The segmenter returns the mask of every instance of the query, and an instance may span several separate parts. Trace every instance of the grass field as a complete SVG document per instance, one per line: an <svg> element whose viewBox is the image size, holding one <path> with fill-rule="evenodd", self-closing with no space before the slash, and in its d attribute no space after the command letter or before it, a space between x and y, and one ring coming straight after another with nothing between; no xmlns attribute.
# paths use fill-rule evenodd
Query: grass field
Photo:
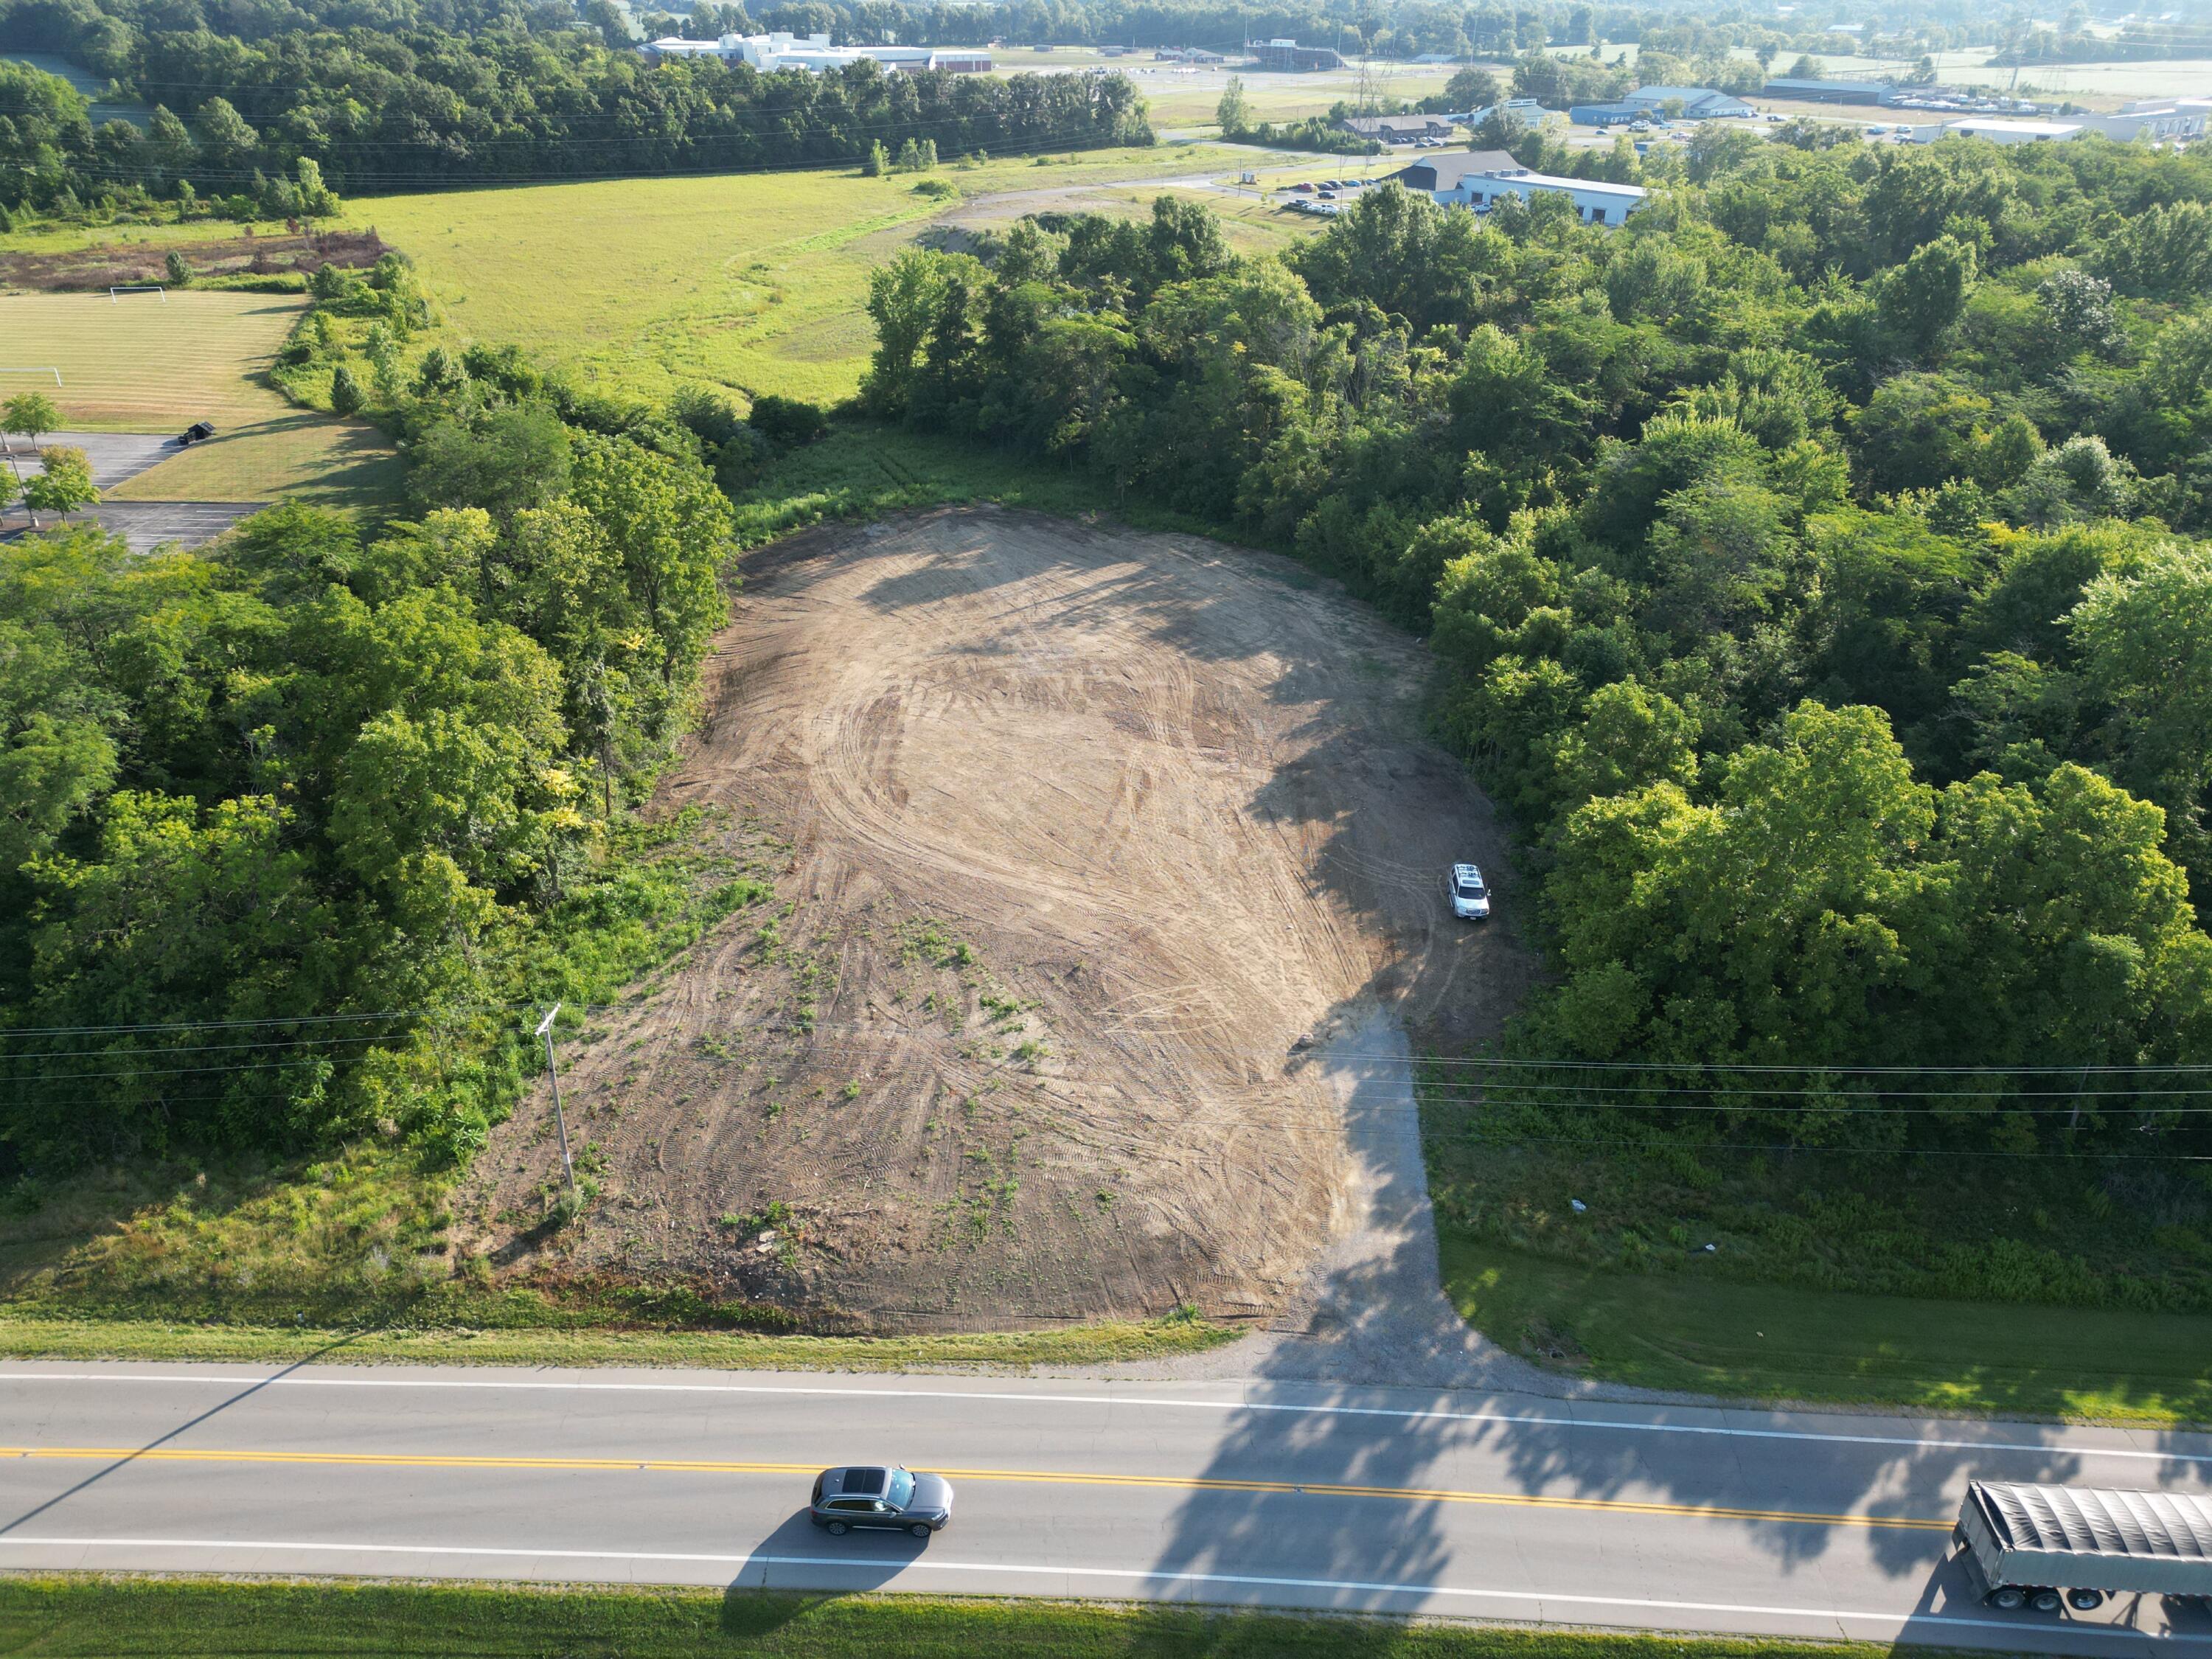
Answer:
<svg viewBox="0 0 2212 1659"><path fill-rule="evenodd" d="M1296 74L1209 68L1190 70L1141 65L1127 71L1146 100L1155 125L1169 131L1214 125L1218 103L1231 73L1243 81L1246 101L1256 119L1282 122L1325 113L1339 101L1358 105L1361 79L1357 69ZM1443 91L1454 70L1449 66L1376 63L1369 70L1370 88L1376 98L1412 104Z"/></svg>
<svg viewBox="0 0 2212 1659"><path fill-rule="evenodd" d="M1211 146L1164 146L1035 161L1020 157L938 172L959 194L942 198L917 191L912 175L871 179L825 171L587 183L384 198L353 204L351 216L407 252L444 313L449 334L463 339L514 343L589 379L659 396L690 381L834 402L857 389L872 337L864 308L868 272L912 243L933 223L1085 207L1087 188L1112 181L1224 174L1250 165L1251 151Z"/></svg>
<svg viewBox="0 0 2212 1659"><path fill-rule="evenodd" d="M1941 1411L2160 1425L2212 1422L2212 1317L1917 1300L1583 1267L1482 1243L1443 1224L1438 1243L1448 1293L1475 1327L1516 1352L1564 1355L1579 1375L1643 1386L1748 1398L1905 1406Z"/></svg>
<svg viewBox="0 0 2212 1659"><path fill-rule="evenodd" d="M42 385L57 402L67 427L88 430L173 433L201 418L217 427L218 441L144 472L116 491L117 500L265 500L295 490L334 504L373 505L390 496L396 482L396 457L373 428L300 410L261 378L305 304L283 296L181 290L161 297L72 294L0 294L0 338L8 341L9 368L59 368L63 384L57 389L45 374L9 374L3 384L9 393Z"/></svg>
<svg viewBox="0 0 2212 1659"><path fill-rule="evenodd" d="M247 225L227 219L203 218L179 223L143 223L124 217L108 224L93 225L46 222L0 234L0 253L70 253L133 246L189 249L195 244L252 234L283 236L289 234L283 221L266 221Z"/></svg>
<svg viewBox="0 0 2212 1659"><path fill-rule="evenodd" d="M328 507L373 510L397 504L404 484L404 465L386 434L364 422L339 419L314 411L289 408L263 419L222 429L216 437L106 493L112 501L265 501L283 497Z"/></svg>
<svg viewBox="0 0 2212 1659"><path fill-rule="evenodd" d="M1989 64L1993 48L1979 47L1933 55L1938 79L1944 83L1985 88L2055 100L2072 100L2100 108L2116 108L2124 100L2154 97L2203 96L2212 86L2212 57L2184 59L2029 65L2018 70ZM1913 66L1905 60L1836 56L1820 58L1825 75L1831 79L1866 79L1903 75ZM1778 62L1775 72L1783 74L1786 65ZM1609 63L1615 49L1607 48Z"/></svg>
<svg viewBox="0 0 2212 1659"><path fill-rule="evenodd" d="M58 1575L0 1580L0 1652L52 1659L233 1659L246 1654L382 1659L1874 1659L1877 1646L1491 1629L1378 1619L1266 1614L1194 1608L915 1597L295 1582L149 1581Z"/></svg>

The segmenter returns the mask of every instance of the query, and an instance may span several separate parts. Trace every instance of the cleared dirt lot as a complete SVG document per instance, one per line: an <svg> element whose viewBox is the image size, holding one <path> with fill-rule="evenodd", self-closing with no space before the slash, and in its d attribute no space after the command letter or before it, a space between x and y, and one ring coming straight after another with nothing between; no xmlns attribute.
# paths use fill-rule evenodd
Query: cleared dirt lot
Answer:
<svg viewBox="0 0 2212 1659"><path fill-rule="evenodd" d="M586 1221L548 1238L528 1229L557 1164L542 1098L495 1134L476 1208L502 1264L517 1272L687 1279L720 1295L780 1302L827 1326L994 1325L1161 1312L1186 1303L1223 1317L1260 1317L1297 1292L1315 1255L1347 1222L1348 1170L1338 1095L1308 1051L1383 1005L1428 1036L1463 1042L1494 1032L1532 971L1510 921L1516 895L1487 805L1418 728L1419 647L1288 562L1212 544L980 508L797 536L756 559L709 671L704 727L663 800L727 808L723 830L775 871L776 900L732 920L630 1006L605 1012L564 1062L572 1131L605 1192ZM1501 878L1505 916L1486 930L1452 921L1441 890L1445 863L1472 852Z"/></svg>

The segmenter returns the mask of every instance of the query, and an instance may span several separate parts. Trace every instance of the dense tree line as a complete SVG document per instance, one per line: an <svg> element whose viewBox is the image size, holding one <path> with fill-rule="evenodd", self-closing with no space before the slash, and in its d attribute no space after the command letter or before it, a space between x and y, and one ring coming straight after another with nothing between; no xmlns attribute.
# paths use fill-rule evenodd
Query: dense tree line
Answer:
<svg viewBox="0 0 2212 1659"><path fill-rule="evenodd" d="M1708 8L1691 15L1674 7L1569 0L1406 0L1383 12L1346 0L1279 0L1269 5L1225 0L1006 0L972 6L891 0L671 0L639 10L638 25L649 33L679 33L699 38L733 31L828 32L842 43L1124 45L1231 49L1249 40L1287 37L1389 57L1433 52L1506 58L1541 46L1636 41L1685 56L1729 47L1850 52L1863 43L1850 34L1825 34L1818 23L1772 9ZM125 32L206 32L250 41L316 30L556 31L573 26L580 14L611 39L627 38L630 27L605 0L15 0L0 16L0 40L35 49L63 50L90 37L112 42ZM1914 5L1893 21L1917 43L1966 44L1975 34L1963 6L1948 30L1937 15L1947 8Z"/></svg>
<svg viewBox="0 0 2212 1659"><path fill-rule="evenodd" d="M133 28L88 10L64 49L155 106L147 127L115 120L94 127L84 97L55 78L15 64L0 66L0 204L49 210L111 192L173 197L187 183L203 198L256 192L268 177L290 175L302 159L317 162L331 187L350 193L500 181L858 164L873 146L934 142L939 155L1065 150L1151 141L1140 99L1120 76L889 75L866 61L824 76L707 62L649 64L631 50L574 30L489 29L470 36L429 27L298 31L251 41L208 32Z"/></svg>
<svg viewBox="0 0 2212 1659"><path fill-rule="evenodd" d="M448 1159L466 1156L500 1098L482 1048L433 1042L412 1016L545 993L521 970L540 919L580 907L592 925L616 925L628 900L609 853L691 715L698 662L723 615L730 511L707 461L752 435L720 406L699 399L683 416L574 390L502 351L432 349L405 382L383 387L386 413L404 437L416 514L367 535L338 514L290 504L258 514L210 553L137 556L92 525L18 538L0 550L0 1176L202 1147L294 1149L382 1125ZM333 276L327 305L365 325L379 354L410 321L404 272L387 263L373 283Z"/></svg>
<svg viewBox="0 0 2212 1659"><path fill-rule="evenodd" d="M1690 174L1617 232L1581 226L1559 197L1475 216L1392 187L1370 193L1316 238L1280 258L1234 258L1204 210L1163 198L1150 222L1016 227L988 258L913 252L878 273L871 301L879 340L866 394L878 412L1095 469L1119 489L1297 552L1429 636L1443 678L1437 719L1520 821L1562 978L1522 1034L1534 1053L1675 1063L2135 1066L2212 1058L2212 949L2196 917L2212 888L2212 158L2088 143L2005 149L1962 140L1904 151L1741 142L1712 131L1692 148ZM2049 1123L2008 1117L2006 1133L2034 1138Z"/></svg>

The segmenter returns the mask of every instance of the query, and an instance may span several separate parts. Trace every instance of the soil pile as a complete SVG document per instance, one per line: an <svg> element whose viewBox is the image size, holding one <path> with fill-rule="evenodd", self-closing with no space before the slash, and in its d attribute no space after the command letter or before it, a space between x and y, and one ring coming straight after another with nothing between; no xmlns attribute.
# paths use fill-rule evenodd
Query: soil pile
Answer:
<svg viewBox="0 0 2212 1659"><path fill-rule="evenodd" d="M775 836L776 899L733 918L563 1059L571 1132L603 1193L585 1220L550 1236L531 1230L558 1164L542 1094L494 1135L477 1204L501 1261L522 1273L685 1280L726 1297L778 1302L825 1328L988 1326L1158 1314L1187 1303L1218 1317L1259 1318L1292 1294L1341 1219L1349 1176L1337 1087L1304 1060L1314 1044L1380 1004L1427 1036L1461 1042L1493 1033L1533 971L1511 929L1515 892L1487 805L1419 731L1420 648L1290 562L1206 543L978 508L801 534L756 558L709 670L703 727L661 802L724 808L726 834ZM1454 921L1443 890L1446 866L1472 855L1500 883L1502 917L1484 928Z"/></svg>

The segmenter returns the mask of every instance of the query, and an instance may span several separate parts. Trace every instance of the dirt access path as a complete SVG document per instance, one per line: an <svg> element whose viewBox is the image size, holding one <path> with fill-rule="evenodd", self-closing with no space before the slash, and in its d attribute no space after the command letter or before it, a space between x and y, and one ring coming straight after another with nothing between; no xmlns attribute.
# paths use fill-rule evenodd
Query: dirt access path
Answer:
<svg viewBox="0 0 2212 1659"><path fill-rule="evenodd" d="M605 1015L564 1063L572 1127L605 1192L586 1220L545 1240L527 1229L556 1163L542 1099L495 1133L479 1208L510 1271L688 1279L720 1295L778 1302L830 1328L999 1326L1162 1312L1187 1303L1216 1316L1260 1320L1299 1300L1316 1259L1363 1222L1364 1180L1345 1139L1342 1040L1382 1014L1447 1041L1494 1033L1534 972L1510 922L1519 902L1488 805L1418 727L1420 648L1289 561L1209 544L982 508L805 532L757 557L708 670L704 727L663 793L666 807L707 803L775 845L776 901L731 920L629 1006ZM1485 928L1453 921L1442 891L1444 866L1471 853L1502 881L1504 918Z"/></svg>

